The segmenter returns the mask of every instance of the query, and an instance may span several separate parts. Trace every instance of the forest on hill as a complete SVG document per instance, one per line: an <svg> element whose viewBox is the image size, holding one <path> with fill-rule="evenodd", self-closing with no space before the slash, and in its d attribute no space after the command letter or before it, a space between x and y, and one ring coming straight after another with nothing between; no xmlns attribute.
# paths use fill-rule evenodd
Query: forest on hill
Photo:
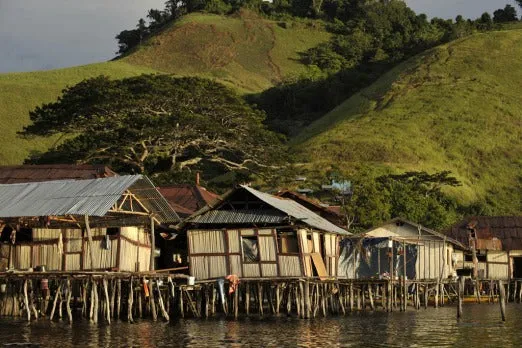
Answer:
<svg viewBox="0 0 522 348"><path fill-rule="evenodd" d="M167 1L165 9L153 10L132 29L117 34L120 56L113 64L133 67L147 74L92 76L68 85L57 99L47 98L29 112L30 123L24 123L18 137L47 144L31 152L25 163L106 163L118 171L150 174L159 183L190 181L197 170L214 190L223 190L238 182L253 181L268 188L285 187L313 190L323 199L341 205L354 232L398 215L435 228L444 228L465 214L519 214L522 210L521 188L522 151L519 109L522 103L515 96L522 86L513 76L521 71L516 57L522 47L522 33L516 29L518 20L515 7L510 6L472 20L458 16L452 21L415 14L403 1L340 0L248 1L214 0ZM349 182L349 195L321 191L321 186L333 182ZM307 182L295 182L297 176L306 177Z"/></svg>

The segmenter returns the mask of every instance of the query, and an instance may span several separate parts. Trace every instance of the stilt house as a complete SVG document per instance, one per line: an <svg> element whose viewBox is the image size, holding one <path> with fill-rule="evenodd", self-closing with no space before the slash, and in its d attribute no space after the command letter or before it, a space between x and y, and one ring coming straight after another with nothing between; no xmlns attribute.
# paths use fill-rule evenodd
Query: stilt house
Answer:
<svg viewBox="0 0 522 348"><path fill-rule="evenodd" d="M511 216L501 217L491 217L477 216L467 218L451 227L447 233L449 236L458 240L469 247L470 251L459 262L462 268L467 270L480 279L499 279L503 280L512 279L522 279L522 217Z"/></svg>
<svg viewBox="0 0 522 348"><path fill-rule="evenodd" d="M187 232L190 274L200 280L218 278L231 274L244 278L321 277L336 277L340 238L349 235L347 231L335 225L294 201L264 193L247 186L240 186L221 197L192 216L184 226Z"/></svg>
<svg viewBox="0 0 522 348"><path fill-rule="evenodd" d="M406 275L407 279L425 280L442 279L457 276L458 260L462 258L467 248L460 242L428 228L401 218L396 218L380 226L371 229L361 234L343 240L341 247L341 253L339 269L339 276L350 279L367 278L398 277Z"/></svg>
<svg viewBox="0 0 522 348"><path fill-rule="evenodd" d="M179 222L178 216L146 176L133 175L84 180L66 180L0 185L0 221L2 228L0 251L0 268L24 270L45 265L46 270L71 271L100 270L127 271L148 271L154 258L150 248L154 243L154 226L158 224Z"/></svg>

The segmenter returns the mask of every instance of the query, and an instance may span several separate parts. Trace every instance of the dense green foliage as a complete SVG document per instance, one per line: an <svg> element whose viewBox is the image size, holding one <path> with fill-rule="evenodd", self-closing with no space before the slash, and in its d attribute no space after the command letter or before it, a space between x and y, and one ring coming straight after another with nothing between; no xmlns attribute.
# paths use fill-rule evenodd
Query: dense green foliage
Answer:
<svg viewBox="0 0 522 348"><path fill-rule="evenodd" d="M282 152L281 143L275 134L266 130L262 124L264 114L251 108L240 96L230 89L212 81L196 78L175 78L165 75L142 75L142 76L118 80L111 80L103 76L86 80L63 91L63 95L56 101L37 108L29 114L33 124L24 128L23 136L50 136L65 133L70 137L55 148L45 153L36 155L29 159L29 163L75 163L105 163L120 171L154 174L160 172L210 168L212 172L241 171L262 172L267 167L273 168Z"/></svg>

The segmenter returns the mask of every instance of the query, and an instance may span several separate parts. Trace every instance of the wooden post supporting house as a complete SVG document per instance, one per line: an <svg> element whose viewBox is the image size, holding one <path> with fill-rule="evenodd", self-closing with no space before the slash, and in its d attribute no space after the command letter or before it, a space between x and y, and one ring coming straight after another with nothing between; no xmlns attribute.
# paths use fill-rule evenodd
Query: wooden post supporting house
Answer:
<svg viewBox="0 0 522 348"><path fill-rule="evenodd" d="M155 269L155 223L154 218L151 214L150 217L150 226L151 240L151 244L150 263L150 271L154 271Z"/></svg>

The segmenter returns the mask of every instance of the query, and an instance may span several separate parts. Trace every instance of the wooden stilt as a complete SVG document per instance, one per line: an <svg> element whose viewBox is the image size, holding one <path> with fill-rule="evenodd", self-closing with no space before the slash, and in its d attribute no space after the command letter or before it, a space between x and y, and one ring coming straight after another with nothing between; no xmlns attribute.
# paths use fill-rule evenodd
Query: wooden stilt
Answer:
<svg viewBox="0 0 522 348"><path fill-rule="evenodd" d="M461 318L462 316L463 311L462 304L464 293L464 288L465 282L464 277L461 276L458 282L458 291L457 289L458 295L458 299L457 314L457 318Z"/></svg>
<svg viewBox="0 0 522 348"><path fill-rule="evenodd" d="M247 316L251 315L250 314L250 284L248 281L245 286L245 311Z"/></svg>
<svg viewBox="0 0 522 348"><path fill-rule="evenodd" d="M501 313L502 321L506 321L505 307L506 301L506 297L504 285L502 280L500 280L498 281L499 293L499 297L500 309Z"/></svg>
<svg viewBox="0 0 522 348"><path fill-rule="evenodd" d="M28 291L28 281L27 278L24 282L23 288L24 296L24 304L27 315L27 320L30 321L31 319L31 311L29 306Z"/></svg>
<svg viewBox="0 0 522 348"><path fill-rule="evenodd" d="M119 320L120 319L121 307L121 279L118 279L117 282L117 299L116 312L116 316Z"/></svg>
<svg viewBox="0 0 522 348"><path fill-rule="evenodd" d="M160 309L163 317L167 322L170 321L170 318L165 308L163 299L159 285L159 283L157 280L156 285L158 293L158 300Z"/></svg>
<svg viewBox="0 0 522 348"><path fill-rule="evenodd" d="M66 309L68 314L69 322L70 323L74 322L73 321L72 312L70 302L71 302L72 290L71 283L69 279L67 279L67 294Z"/></svg>
<svg viewBox="0 0 522 348"><path fill-rule="evenodd" d="M111 322L110 302L110 300L108 290L108 280L105 278L104 277L102 281L105 300L105 305L106 303L105 309L105 313L106 319L109 325Z"/></svg>
<svg viewBox="0 0 522 348"><path fill-rule="evenodd" d="M133 278L131 277L130 281L129 282L129 288L128 305L127 318L129 323L133 323L134 322L133 315L134 292Z"/></svg>
<svg viewBox="0 0 522 348"><path fill-rule="evenodd" d="M157 321L157 314L155 301L154 297L153 286L153 280L154 279L150 278L148 283L149 293L149 300L150 308L152 316L153 321Z"/></svg>

